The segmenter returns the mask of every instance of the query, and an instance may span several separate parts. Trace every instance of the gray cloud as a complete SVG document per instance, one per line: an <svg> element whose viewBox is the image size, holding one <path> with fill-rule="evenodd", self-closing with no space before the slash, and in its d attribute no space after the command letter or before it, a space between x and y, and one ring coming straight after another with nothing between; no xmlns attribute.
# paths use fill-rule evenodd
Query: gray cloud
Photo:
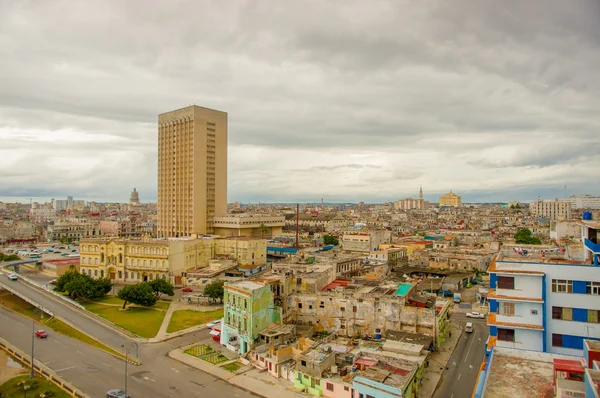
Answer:
<svg viewBox="0 0 600 398"><path fill-rule="evenodd" d="M593 0L571 2L548 0L543 3L511 1L485 3L468 0L424 2L381 1L370 5L360 1L252 2L160 2L151 6L139 1L86 4L61 1L48 3L0 1L0 196L43 191L125 201L134 184L148 200L156 198L156 120L159 113L194 103L227 111L230 118L229 200L295 200L326 196L340 200L385 200L414 195L419 183L429 187L431 194L451 189L482 199L488 191L505 199L530 199L536 186L546 193L543 181L574 182L600 166L598 151L600 76L594 70L600 63L600 3Z"/></svg>

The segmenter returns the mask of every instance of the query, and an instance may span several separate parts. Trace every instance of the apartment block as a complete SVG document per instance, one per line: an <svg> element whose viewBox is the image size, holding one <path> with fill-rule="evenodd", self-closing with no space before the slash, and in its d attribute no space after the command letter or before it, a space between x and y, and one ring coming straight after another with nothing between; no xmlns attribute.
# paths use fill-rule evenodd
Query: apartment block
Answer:
<svg viewBox="0 0 600 398"><path fill-rule="evenodd" d="M535 202L530 205L530 211L533 216L541 218L548 218L552 220L569 219L571 218L571 204L569 201L561 200L555 199L557 200L549 201L539 200Z"/></svg>
<svg viewBox="0 0 600 398"><path fill-rule="evenodd" d="M158 236L162 238L191 236L212 233L214 217L226 216L227 211L227 150L228 120L227 113L197 106L192 106L158 115Z"/></svg>
<svg viewBox="0 0 600 398"><path fill-rule="evenodd" d="M581 355L583 351L583 340L587 338L600 339L600 267L583 264L540 263L524 262L508 258L494 261L490 267L490 290L488 294L490 305L490 313L487 321L490 328L490 336L488 342L488 351L492 346L507 347L569 355Z"/></svg>
<svg viewBox="0 0 600 398"><path fill-rule="evenodd" d="M259 340L259 334L273 322L279 322L281 318L280 309L273 304L273 293L269 284L250 281L241 281L232 283L226 283L224 287L224 316L222 320L220 343L242 355L251 350Z"/></svg>

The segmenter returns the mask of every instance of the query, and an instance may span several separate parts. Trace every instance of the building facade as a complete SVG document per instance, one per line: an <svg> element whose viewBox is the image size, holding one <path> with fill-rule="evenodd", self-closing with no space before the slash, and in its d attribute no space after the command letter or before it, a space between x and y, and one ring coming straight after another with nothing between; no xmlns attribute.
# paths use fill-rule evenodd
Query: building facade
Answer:
<svg viewBox="0 0 600 398"><path fill-rule="evenodd" d="M452 207L456 208L460 207L461 203L461 196L454 194L451 190L450 192L441 196L439 202L440 200L439 206L442 207Z"/></svg>
<svg viewBox="0 0 600 398"><path fill-rule="evenodd" d="M214 217L214 234L227 237L232 236L244 236L268 239L282 235L282 229L285 224L285 216L267 216L259 215L230 215L222 217Z"/></svg>
<svg viewBox="0 0 600 398"><path fill-rule="evenodd" d="M557 199L553 201L547 201L539 200L535 202L530 205L530 210L532 215L538 217L548 218L553 220L562 219L571 219L571 204L569 201L561 200Z"/></svg>
<svg viewBox="0 0 600 398"><path fill-rule="evenodd" d="M251 350L259 338L259 333L272 323L280 321L280 309L274 305L272 291L270 285L251 281L241 281L233 283L225 283L224 288L224 316L222 320L222 326L220 343L242 355Z"/></svg>
<svg viewBox="0 0 600 398"><path fill-rule="evenodd" d="M588 195L578 195L576 196L571 196L568 200L571 206L571 209L600 209L600 197L596 196Z"/></svg>
<svg viewBox="0 0 600 398"><path fill-rule="evenodd" d="M191 236L212 233L214 217L227 215L227 150L228 118L227 113L197 106L192 106L158 115L158 156L158 238Z"/></svg>
<svg viewBox="0 0 600 398"><path fill-rule="evenodd" d="M488 296L490 307L488 322L490 333L488 347L497 346L570 355L581 355L583 351L583 339L600 339L600 267L582 264L565 264L516 262L508 261L494 261L489 269L490 275L490 289Z"/></svg>

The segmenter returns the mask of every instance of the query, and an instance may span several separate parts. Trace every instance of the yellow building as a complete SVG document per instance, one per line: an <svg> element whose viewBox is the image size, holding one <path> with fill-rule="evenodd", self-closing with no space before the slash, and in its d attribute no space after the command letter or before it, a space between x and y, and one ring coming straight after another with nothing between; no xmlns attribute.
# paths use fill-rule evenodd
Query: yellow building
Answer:
<svg viewBox="0 0 600 398"><path fill-rule="evenodd" d="M276 236L282 235L282 229L285 224L285 216L272 216L256 214L247 214L239 215L232 214L227 216L214 218L214 234L226 237L235 236L243 236L270 239Z"/></svg>
<svg viewBox="0 0 600 398"><path fill-rule="evenodd" d="M158 238L182 237L212 233L213 217L227 215L227 150L228 118L227 113L197 106L188 107L159 115L158 122Z"/></svg>
<svg viewBox="0 0 600 398"><path fill-rule="evenodd" d="M442 207L453 207L457 208L460 207L461 203L461 196L454 194L451 190L450 192L441 196L439 202L439 206Z"/></svg>
<svg viewBox="0 0 600 398"><path fill-rule="evenodd" d="M210 260L215 258L235 260L238 265L266 265L266 240L245 237L237 238L186 238L152 239L146 237L140 240L130 240L114 238L98 239L85 239L80 242L80 271L94 277L108 277L119 282L134 282L151 280L159 278L167 279L178 286L181 282L181 278L185 276L187 272L208 266Z"/></svg>

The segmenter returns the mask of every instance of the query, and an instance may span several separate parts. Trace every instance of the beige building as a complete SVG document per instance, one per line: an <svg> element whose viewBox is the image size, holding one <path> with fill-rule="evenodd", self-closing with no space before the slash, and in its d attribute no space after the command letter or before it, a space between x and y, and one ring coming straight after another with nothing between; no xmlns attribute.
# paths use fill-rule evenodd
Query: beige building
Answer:
<svg viewBox="0 0 600 398"><path fill-rule="evenodd" d="M256 214L234 214L223 217L214 217L214 234L226 237L235 236L260 237L266 239L270 239L276 236L282 235L282 229L285 224L285 216L271 216Z"/></svg>
<svg viewBox="0 0 600 398"><path fill-rule="evenodd" d="M159 135L158 162L158 238L181 237L213 233L213 220L215 216L225 216L227 212L227 150L228 118L227 113L197 106L192 106L162 114L158 118Z"/></svg>
<svg viewBox="0 0 600 398"><path fill-rule="evenodd" d="M393 203L395 210L399 210L428 209L428 203L423 198L423 191L421 186L419 193L419 199L408 198L397 201Z"/></svg>
<svg viewBox="0 0 600 398"><path fill-rule="evenodd" d="M460 207L461 203L461 196L454 194L451 190L450 192L441 196L439 206L442 207L453 207L457 208Z"/></svg>
<svg viewBox="0 0 600 398"><path fill-rule="evenodd" d="M566 200L559 200L557 199L553 201L552 200L548 201L539 200L535 202L530 205L530 210L532 215L538 217L542 217L549 218L555 220L561 220L570 219L571 215L571 203Z"/></svg>
<svg viewBox="0 0 600 398"><path fill-rule="evenodd" d="M136 282L164 278L178 285L187 272L207 267L212 259L224 259L233 260L239 265L266 265L266 240L249 238L228 238L224 239L211 237L197 239L189 237L162 239L152 239L145 237L134 240L113 238L99 239L85 239L80 242L80 271L94 277L108 277L120 282Z"/></svg>

